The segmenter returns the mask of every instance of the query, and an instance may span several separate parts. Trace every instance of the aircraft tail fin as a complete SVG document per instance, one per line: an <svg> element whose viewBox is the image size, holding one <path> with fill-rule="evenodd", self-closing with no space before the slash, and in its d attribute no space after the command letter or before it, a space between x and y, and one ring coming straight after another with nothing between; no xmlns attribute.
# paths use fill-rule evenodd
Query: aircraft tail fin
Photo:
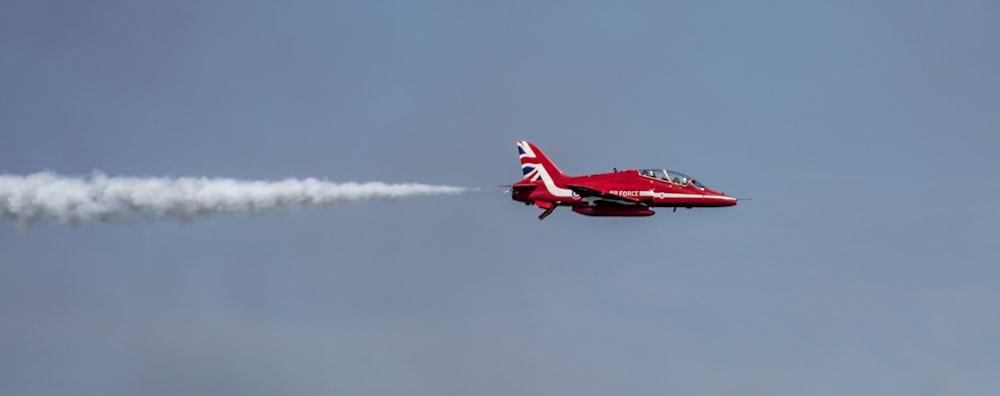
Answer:
<svg viewBox="0 0 1000 396"><path fill-rule="evenodd" d="M527 181L531 182L542 179L546 175L552 178L553 182L567 177L559 169L537 146L527 141L518 141L517 143L521 167L523 175L522 181Z"/></svg>

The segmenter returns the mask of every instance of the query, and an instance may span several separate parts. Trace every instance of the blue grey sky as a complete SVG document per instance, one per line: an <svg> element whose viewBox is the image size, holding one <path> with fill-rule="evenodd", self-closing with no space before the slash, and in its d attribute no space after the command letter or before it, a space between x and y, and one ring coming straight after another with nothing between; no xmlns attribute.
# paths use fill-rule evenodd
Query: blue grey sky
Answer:
<svg viewBox="0 0 1000 396"><path fill-rule="evenodd" d="M995 201L1000 192L1000 4L994 1L700 2L511 2L5 1L0 4L0 172L20 175L45 170L72 175L199 176L259 179L318 177L336 181L420 182L485 188L472 194L279 211L255 216L224 216L192 223L165 222L67 227L49 221L22 232L11 220L0 221L0 395L264 394L470 395L742 394L997 395L1000 391L1000 212ZM713 189L754 200L732 208L667 211L645 219L589 218L561 210L539 223L536 210L516 203L492 187L519 179L515 140L536 142L567 174L587 174L618 168L667 167L693 175Z"/></svg>

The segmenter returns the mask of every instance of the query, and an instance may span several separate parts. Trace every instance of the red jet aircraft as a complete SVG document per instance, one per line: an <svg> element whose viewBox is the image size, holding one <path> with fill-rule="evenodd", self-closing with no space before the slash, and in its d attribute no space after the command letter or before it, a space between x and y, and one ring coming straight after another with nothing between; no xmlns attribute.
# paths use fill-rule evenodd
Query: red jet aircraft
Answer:
<svg viewBox="0 0 1000 396"><path fill-rule="evenodd" d="M574 212L590 216L651 216L655 214L650 208L657 207L687 207L719 207L737 205L737 199L709 189L691 177L675 171L660 169L627 170L573 177L563 174L538 147L527 141L517 141L523 178L511 186L512 199L530 205L534 204L543 209L538 219L544 219L558 206L570 206Z"/></svg>

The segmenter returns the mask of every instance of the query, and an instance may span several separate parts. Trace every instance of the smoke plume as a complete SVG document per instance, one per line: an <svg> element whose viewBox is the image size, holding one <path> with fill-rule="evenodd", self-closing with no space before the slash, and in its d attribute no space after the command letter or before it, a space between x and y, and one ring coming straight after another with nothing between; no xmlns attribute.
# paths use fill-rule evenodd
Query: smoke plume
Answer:
<svg viewBox="0 0 1000 396"><path fill-rule="evenodd" d="M64 224L74 224L93 222L121 223L136 219L166 219L189 221L218 214L237 213L249 213L291 206L324 205L339 203L378 200L395 200L413 197L463 193L467 188L409 183L401 184L389 184L378 182L354 183L335 183L312 178L269 181L252 181L223 178L197 178L193 177L165 178L109 177L98 171L88 178L68 177L46 172L27 175L0 175L0 216L14 220L23 228L43 218L53 218Z"/></svg>

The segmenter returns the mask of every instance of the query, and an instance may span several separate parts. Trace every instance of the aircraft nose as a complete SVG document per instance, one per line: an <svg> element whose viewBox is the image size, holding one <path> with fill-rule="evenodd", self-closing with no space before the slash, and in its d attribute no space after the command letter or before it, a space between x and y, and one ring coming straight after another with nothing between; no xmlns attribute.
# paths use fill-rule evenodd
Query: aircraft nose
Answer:
<svg viewBox="0 0 1000 396"><path fill-rule="evenodd" d="M720 207L737 205L739 199L726 195L725 193L708 189L705 189L705 197L710 198L715 203L710 206L718 206Z"/></svg>
<svg viewBox="0 0 1000 396"><path fill-rule="evenodd" d="M738 199L724 194L719 194L721 199L723 200L725 206L734 206L738 204Z"/></svg>

